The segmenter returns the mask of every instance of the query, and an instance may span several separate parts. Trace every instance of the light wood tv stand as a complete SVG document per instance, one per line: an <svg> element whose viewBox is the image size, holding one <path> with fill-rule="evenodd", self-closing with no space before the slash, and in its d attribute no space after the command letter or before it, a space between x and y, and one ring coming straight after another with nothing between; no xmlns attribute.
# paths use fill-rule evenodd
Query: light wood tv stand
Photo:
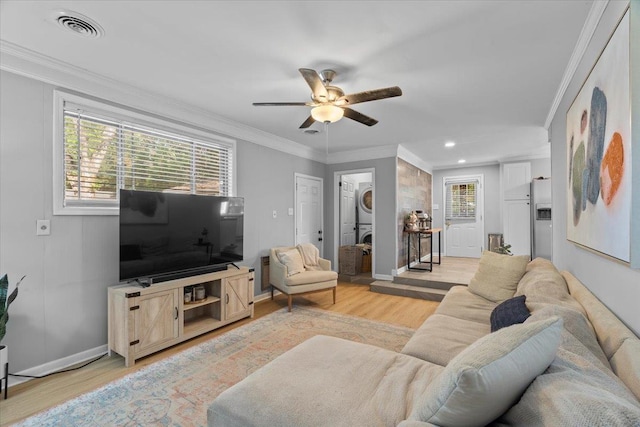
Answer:
<svg viewBox="0 0 640 427"><path fill-rule="evenodd" d="M146 288L129 284L114 285L108 288L108 349L123 356L127 367L133 365L137 359L143 357L246 317L254 317L254 269L229 267L226 270L187 277L154 284ZM205 300L192 303L185 303L184 298L185 287L204 285L207 296Z"/></svg>

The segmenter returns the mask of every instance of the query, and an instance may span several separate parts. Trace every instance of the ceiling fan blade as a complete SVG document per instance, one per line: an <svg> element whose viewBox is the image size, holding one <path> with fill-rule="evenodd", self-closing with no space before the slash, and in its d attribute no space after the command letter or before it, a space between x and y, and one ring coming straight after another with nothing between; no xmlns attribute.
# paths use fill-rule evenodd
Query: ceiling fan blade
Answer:
<svg viewBox="0 0 640 427"><path fill-rule="evenodd" d="M328 100L328 93L320 77L316 71L312 69L300 68L299 71L310 87L315 98L322 100Z"/></svg>
<svg viewBox="0 0 640 427"><path fill-rule="evenodd" d="M254 103L251 105L258 106L306 106L311 104L304 102L265 102L263 103Z"/></svg>
<svg viewBox="0 0 640 427"><path fill-rule="evenodd" d="M298 128L303 129L310 127L315 121L312 116L310 116L300 125L301 126Z"/></svg>
<svg viewBox="0 0 640 427"><path fill-rule="evenodd" d="M344 111L344 116L368 126L372 126L378 123L377 120L356 111L346 107L341 107Z"/></svg>
<svg viewBox="0 0 640 427"><path fill-rule="evenodd" d="M402 95L402 90L397 86L385 88L345 95L336 100L335 105L341 106L344 105L351 105L359 103L382 99L400 96Z"/></svg>

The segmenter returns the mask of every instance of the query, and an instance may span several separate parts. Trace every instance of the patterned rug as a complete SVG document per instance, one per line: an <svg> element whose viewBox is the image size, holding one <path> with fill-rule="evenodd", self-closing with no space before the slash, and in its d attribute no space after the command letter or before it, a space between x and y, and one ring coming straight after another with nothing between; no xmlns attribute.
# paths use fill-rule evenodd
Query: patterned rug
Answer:
<svg viewBox="0 0 640 427"><path fill-rule="evenodd" d="M399 351L413 334L415 330L365 319L298 306L290 313L283 309L249 323L145 368L112 383L27 419L15 425L27 426L206 426L206 410L215 397L228 388L289 349L315 335L329 335Z"/></svg>

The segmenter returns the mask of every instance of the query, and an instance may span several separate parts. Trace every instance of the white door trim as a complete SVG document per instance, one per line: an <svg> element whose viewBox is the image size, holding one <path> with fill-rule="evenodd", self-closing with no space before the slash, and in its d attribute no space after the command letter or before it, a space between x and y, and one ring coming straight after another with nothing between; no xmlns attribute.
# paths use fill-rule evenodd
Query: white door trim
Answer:
<svg viewBox="0 0 640 427"><path fill-rule="evenodd" d="M318 181L320 185L320 195L319 199L320 207L320 223L322 227L323 235L323 239L320 246L320 256L323 256L324 243L325 239L324 235L325 233L324 229L323 204L324 197L323 182L323 178L299 173L294 173L294 218L293 225L294 231L294 245L298 245L297 223L298 215L297 204L298 196L298 192L297 188L298 178L303 178Z"/></svg>
<svg viewBox="0 0 640 427"><path fill-rule="evenodd" d="M372 241L372 250L373 254L372 261L372 277L375 277L375 259L376 235L375 228L376 220L375 216L376 196L376 179L375 168L365 168L361 169L334 171L333 188L333 199L334 203L333 222L333 237L334 247L332 265L334 271L339 271L338 259L340 242L340 213L339 200L340 196L339 185L342 175L365 173L371 173L372 178L371 180L373 189L372 216L372 227L374 231Z"/></svg>
<svg viewBox="0 0 640 427"><path fill-rule="evenodd" d="M481 234L480 235L480 242L481 252L484 248L484 231L485 225L484 192L484 174L475 174L471 175L447 176L442 178L442 203L443 209L441 209L443 234L443 248L440 249L446 257L447 239L446 212L446 184L451 181L472 180L478 179L481 190L480 197L478 197L478 212L481 218L480 223Z"/></svg>

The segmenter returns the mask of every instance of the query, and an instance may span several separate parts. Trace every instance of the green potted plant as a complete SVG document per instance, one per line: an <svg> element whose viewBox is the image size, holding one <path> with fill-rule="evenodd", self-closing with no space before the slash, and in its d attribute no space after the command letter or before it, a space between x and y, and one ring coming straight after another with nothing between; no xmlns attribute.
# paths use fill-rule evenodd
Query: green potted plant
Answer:
<svg viewBox="0 0 640 427"><path fill-rule="evenodd" d="M22 281L27 276L23 276L16 285L12 293L7 297L8 294L9 282L6 274L0 278L0 343L1 343L6 333L6 325L9 319L8 310L10 304L14 301L18 294L18 287ZM3 381L7 379L8 373L4 370L8 368L8 348L4 345L0 345L0 377ZM3 386L8 387L6 383ZM5 392L5 398L6 396L6 390Z"/></svg>
<svg viewBox="0 0 640 427"><path fill-rule="evenodd" d="M504 245L497 247L494 251L500 254L511 255L512 255L511 250L511 245L509 244L504 244Z"/></svg>

